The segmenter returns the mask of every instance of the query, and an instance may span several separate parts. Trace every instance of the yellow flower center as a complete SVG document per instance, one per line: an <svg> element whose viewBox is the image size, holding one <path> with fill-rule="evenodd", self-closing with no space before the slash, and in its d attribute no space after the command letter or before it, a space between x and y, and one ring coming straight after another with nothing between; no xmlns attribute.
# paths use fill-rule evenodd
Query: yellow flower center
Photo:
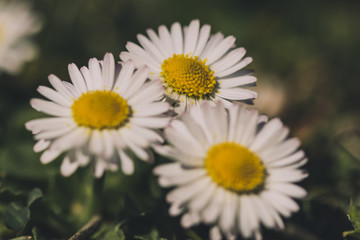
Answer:
<svg viewBox="0 0 360 240"><path fill-rule="evenodd" d="M92 128L100 129L109 128L116 128L122 125L128 118L130 114L130 109L125 99L124 99L115 92L103 90L104 91L97 90L95 91L91 91L84 93L76 100L74 102L72 106L72 114L75 121L78 125L87 127Z"/></svg>
<svg viewBox="0 0 360 240"><path fill-rule="evenodd" d="M229 142L225 142L212 146L209 150L205 162L205 167L208 173L217 184L227 189L237 192L250 192L255 190L261 186L264 182L265 172L265 168L258 156L245 147L236 143Z"/></svg>
<svg viewBox="0 0 360 240"><path fill-rule="evenodd" d="M184 54L178 55L174 54L173 56L163 61L161 66L162 70L161 74L168 89L179 94L185 95L190 98L201 99L205 98L214 93L214 90L216 85L216 81L213 73L206 64L206 60L199 60L197 56L191 57L188 55L184 56Z"/></svg>

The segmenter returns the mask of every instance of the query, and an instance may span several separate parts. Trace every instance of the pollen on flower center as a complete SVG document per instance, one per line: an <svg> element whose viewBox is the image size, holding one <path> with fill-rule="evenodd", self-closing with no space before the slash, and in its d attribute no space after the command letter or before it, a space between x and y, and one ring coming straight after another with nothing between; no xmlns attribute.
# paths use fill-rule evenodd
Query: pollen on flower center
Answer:
<svg viewBox="0 0 360 240"><path fill-rule="evenodd" d="M75 121L78 125L93 128L99 129L110 128L116 128L122 125L128 118L130 114L130 109L125 99L124 99L116 93L111 91L103 91L98 90L92 91L82 94L77 100L75 100L72 106L72 114Z"/></svg>
<svg viewBox="0 0 360 240"><path fill-rule="evenodd" d="M212 146L209 150L205 162L205 167L208 173L215 183L227 189L237 192L250 192L255 190L264 183L265 168L258 156L245 147L239 144L230 142L225 142Z"/></svg>
<svg viewBox="0 0 360 240"><path fill-rule="evenodd" d="M216 81L213 73L206 64L206 60L199 60L197 56L191 57L188 55L181 54L181 55L174 54L173 56L163 61L161 66L162 70L161 74L164 82L168 89L179 94L185 95L191 98L200 99L205 98L213 93L216 85Z"/></svg>

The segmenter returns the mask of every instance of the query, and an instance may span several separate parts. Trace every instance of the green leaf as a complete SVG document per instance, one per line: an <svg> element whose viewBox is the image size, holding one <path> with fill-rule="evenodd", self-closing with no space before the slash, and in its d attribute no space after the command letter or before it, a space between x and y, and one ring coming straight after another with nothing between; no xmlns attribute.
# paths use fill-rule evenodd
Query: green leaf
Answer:
<svg viewBox="0 0 360 240"><path fill-rule="evenodd" d="M32 203L43 196L42 191L40 189L36 188L34 189L33 189L30 193L28 197L27 206L30 207Z"/></svg>
<svg viewBox="0 0 360 240"><path fill-rule="evenodd" d="M18 237L10 239L11 240L30 240L34 239L30 236L20 236L22 237Z"/></svg>
<svg viewBox="0 0 360 240"><path fill-rule="evenodd" d="M360 206L358 205L353 204L352 200L350 203L349 214L348 212L349 219L353 225L355 230L356 231L360 231Z"/></svg>
<svg viewBox="0 0 360 240"><path fill-rule="evenodd" d="M6 209L3 215L3 220L6 225L10 228L14 230L21 230L26 224L29 221L30 217L30 210L19 203L15 202L12 202Z"/></svg>
<svg viewBox="0 0 360 240"><path fill-rule="evenodd" d="M157 229L153 228L148 234L138 236L134 236L135 239L144 240L166 240L166 238L159 238L159 233Z"/></svg>
<svg viewBox="0 0 360 240"><path fill-rule="evenodd" d="M116 240L126 240L125 235L122 229L121 230L122 223L120 223L115 226L113 225L103 225L103 227L90 239L93 240L109 239Z"/></svg>

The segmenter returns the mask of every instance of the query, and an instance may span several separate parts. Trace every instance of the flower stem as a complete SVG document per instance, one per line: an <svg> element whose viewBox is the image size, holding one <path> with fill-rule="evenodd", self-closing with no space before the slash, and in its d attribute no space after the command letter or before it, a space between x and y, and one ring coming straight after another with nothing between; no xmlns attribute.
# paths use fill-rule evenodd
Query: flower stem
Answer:
<svg viewBox="0 0 360 240"><path fill-rule="evenodd" d="M83 240L88 239L98 230L101 225L102 221L101 217L99 215L95 215L89 222L76 233L73 236L68 239L71 240Z"/></svg>

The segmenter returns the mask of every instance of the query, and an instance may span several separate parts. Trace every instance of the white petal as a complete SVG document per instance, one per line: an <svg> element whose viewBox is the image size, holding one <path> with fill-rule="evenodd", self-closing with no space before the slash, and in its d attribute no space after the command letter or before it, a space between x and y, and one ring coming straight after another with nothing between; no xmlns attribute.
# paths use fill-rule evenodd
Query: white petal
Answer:
<svg viewBox="0 0 360 240"><path fill-rule="evenodd" d="M66 88L61 80L56 76L52 74L48 76L48 78L53 87L61 94L65 97L65 96L70 100L74 98L76 96L73 93Z"/></svg>
<svg viewBox="0 0 360 240"><path fill-rule="evenodd" d="M119 155L121 164L121 167L124 174L129 175L133 173L134 171L134 164L132 159L125 153L121 150L118 150Z"/></svg>
<svg viewBox="0 0 360 240"><path fill-rule="evenodd" d="M138 34L137 37L138 40L145 50L150 54L153 59L154 60L159 64L161 64L164 58L163 56L153 43L147 38L143 35L142 34Z"/></svg>
<svg viewBox="0 0 360 240"><path fill-rule="evenodd" d="M297 149L300 145L300 141L296 138L290 138L292 139L288 139L280 144L269 149L261 152L259 152L259 156L265 161L263 162L269 163L276 160L287 156L296 151Z"/></svg>
<svg viewBox="0 0 360 240"><path fill-rule="evenodd" d="M208 143L211 143L213 139L209 129L205 120L204 113L204 108L199 108L193 107L191 108L190 108L189 112L184 114L190 114L192 119L193 119L194 123L196 123L196 127L200 128L206 137L208 141Z"/></svg>
<svg viewBox="0 0 360 240"><path fill-rule="evenodd" d="M130 139L128 138L126 142L126 144L138 158L144 161L149 161L150 159L150 157L147 151L146 151L136 143L135 143Z"/></svg>
<svg viewBox="0 0 360 240"><path fill-rule="evenodd" d="M68 125L54 129L46 129L40 130L42 131L35 135L35 139L39 140L42 139L51 139L58 138L72 131L76 128L76 124L73 124L68 126ZM46 126L48 125L44 125L44 128L48 127Z"/></svg>
<svg viewBox="0 0 360 240"><path fill-rule="evenodd" d="M234 226L236 223L236 213L238 209L238 207L237 196L230 192L225 192L225 200L223 208L220 215L219 223L220 227L225 233L229 233L233 232L234 228Z"/></svg>
<svg viewBox="0 0 360 240"><path fill-rule="evenodd" d="M200 218L197 213L190 212L185 214L184 214L181 219L180 224L181 222L182 227L187 228L188 228L200 222Z"/></svg>
<svg viewBox="0 0 360 240"><path fill-rule="evenodd" d="M84 166L88 164L90 160L90 157L88 155L83 153L82 150L75 150L75 155L74 153L76 161L79 163L79 166Z"/></svg>
<svg viewBox="0 0 360 240"><path fill-rule="evenodd" d="M230 142L235 140L240 133L241 135L242 130L244 127L244 125L240 124L241 122L241 117L243 115L239 113L245 110L239 106L241 105L236 105L238 104L234 105L233 106L233 107L229 109L229 117L228 115L229 121L229 130L228 141L230 141Z"/></svg>
<svg viewBox="0 0 360 240"><path fill-rule="evenodd" d="M283 215L283 216L288 217L290 216L292 212L295 212L299 210L299 206L298 205L295 201L288 197L280 193L275 192L271 191L264 191L261 193L261 197L265 200L274 208Z"/></svg>
<svg viewBox="0 0 360 240"><path fill-rule="evenodd" d="M207 25L203 25L200 30L198 42L195 50L194 51L193 56L199 56L202 52L203 51L206 44L208 40L210 33L211 28L210 25L206 24Z"/></svg>
<svg viewBox="0 0 360 240"><path fill-rule="evenodd" d="M184 208L183 207L178 205L177 203L173 203L173 205L172 203L169 209L169 215L172 216L177 216L183 212L184 210Z"/></svg>
<svg viewBox="0 0 360 240"><path fill-rule="evenodd" d="M216 226L215 226L211 228L210 231L210 240L221 240L222 238L219 228Z"/></svg>
<svg viewBox="0 0 360 240"><path fill-rule="evenodd" d="M172 41L172 39L168 30L164 25L161 25L158 30L159 34L160 42L161 40L164 50L165 48L168 55L166 56L170 57L174 52L174 47Z"/></svg>
<svg viewBox="0 0 360 240"><path fill-rule="evenodd" d="M118 130L118 134L120 135L122 140L126 146L129 146L128 142L135 144L141 147L148 147L150 143L149 143L147 139L145 138L140 134L135 133L131 128L125 127Z"/></svg>
<svg viewBox="0 0 360 240"><path fill-rule="evenodd" d="M255 152L257 151L265 145L274 141L274 138L276 138L283 127L283 125L280 119L276 118L274 118L264 125L264 126L256 136L254 140L250 146L249 146L251 150Z"/></svg>
<svg viewBox="0 0 360 240"><path fill-rule="evenodd" d="M302 180L308 176L308 174L300 170L295 170L291 168L287 167L288 168L274 169L268 169L269 177L268 175L267 181L272 182L297 182Z"/></svg>
<svg viewBox="0 0 360 240"><path fill-rule="evenodd" d="M39 133L40 131L56 129L63 128L68 128L72 127L74 123L72 119L70 118L52 117L48 117L50 118L43 118L31 120L25 123L26 130L27 129L34 132L32 133Z"/></svg>
<svg viewBox="0 0 360 240"><path fill-rule="evenodd" d="M222 58L218 61L213 64L212 64L210 68L215 72L220 72L225 70L233 66L239 62L245 54L246 52L247 51L243 48L238 48L233 50L228 53Z"/></svg>
<svg viewBox="0 0 360 240"><path fill-rule="evenodd" d="M202 214L203 220L205 223L209 224L213 223L218 219L219 215L224 203L225 191L223 188L217 187L216 188L209 203L203 210L201 214Z"/></svg>
<svg viewBox="0 0 360 240"><path fill-rule="evenodd" d="M134 106L137 104L145 103L149 103L158 100L163 97L163 95L165 92L165 90L161 82L162 81L157 81L153 80L144 84L140 90L128 99L128 103L132 106Z"/></svg>
<svg viewBox="0 0 360 240"><path fill-rule="evenodd" d="M222 71L215 72L214 75L214 76L219 78L224 77L236 72L241 69L243 68L252 62L254 60L250 57L246 57L248 58L245 58L233 66L229 68Z"/></svg>
<svg viewBox="0 0 360 240"><path fill-rule="evenodd" d="M85 128L78 128L58 138L51 144L50 149L51 150L56 150L65 151L71 149L76 148L85 144L89 137L89 130Z"/></svg>
<svg viewBox="0 0 360 240"><path fill-rule="evenodd" d="M91 58L89 61L89 70L91 74L93 81L93 86L95 90L103 90L103 84L104 84L102 80L102 75L100 66L99 61L95 58Z"/></svg>
<svg viewBox="0 0 360 240"><path fill-rule="evenodd" d="M194 53L198 38L199 32L200 23L199 20L193 20L189 25L187 31L185 32L184 39L184 54Z"/></svg>
<svg viewBox="0 0 360 240"><path fill-rule="evenodd" d="M182 171L182 173L170 176L162 177L159 178L159 184L164 187L167 187L177 185L182 185L193 181L198 178L203 176L206 175L206 171L203 169L188 169L190 170L186 170Z"/></svg>
<svg viewBox="0 0 360 240"><path fill-rule="evenodd" d="M30 104L32 107L38 111L43 112L50 115L64 117L70 117L71 115L71 109L67 107L64 107L52 102L40 99L34 98L32 100L31 98Z"/></svg>
<svg viewBox="0 0 360 240"><path fill-rule="evenodd" d="M102 73L102 77L104 86L104 89L108 90L112 89L114 81L115 67L115 63L113 55L110 53L106 53L104 57Z"/></svg>
<svg viewBox="0 0 360 240"><path fill-rule="evenodd" d="M173 190L166 196L166 200L169 202L175 202L179 204L181 204L191 199L197 192L206 187L209 186L211 180L210 179L206 177L202 177L193 182L186 185L184 185Z"/></svg>
<svg viewBox="0 0 360 240"><path fill-rule="evenodd" d="M265 226L269 228L273 228L274 227L276 223L270 211L270 209L271 207L267 205L265 201L262 201L260 197L256 196L251 196L251 198L255 206L256 212L257 210L257 215L260 216L260 220Z"/></svg>
<svg viewBox="0 0 360 240"><path fill-rule="evenodd" d="M208 103L203 106L204 110L203 112L205 121L212 137L212 142L215 143L226 141L227 137L228 129L227 118L225 110L222 104L220 103L213 107L211 107Z"/></svg>
<svg viewBox="0 0 360 240"><path fill-rule="evenodd" d="M250 237L253 233L254 231L258 229L259 225L259 221L254 204L249 196L245 195L243 195L240 199L240 206L239 211L240 209L239 215L240 217L239 222L242 235L246 238Z"/></svg>
<svg viewBox="0 0 360 240"><path fill-rule="evenodd" d="M161 117L163 118L149 117L141 117L141 118L134 117L130 119L130 123L133 124L143 127L151 128L155 128L155 129L159 128L163 128L168 124L170 119L169 118Z"/></svg>
<svg viewBox="0 0 360 240"><path fill-rule="evenodd" d="M300 150L286 157L282 158L278 160L276 160L270 163L269 166L274 167L281 167L289 165L299 161L303 159L304 159L305 155L304 151Z"/></svg>
<svg viewBox="0 0 360 240"><path fill-rule="evenodd" d="M76 96L74 98L76 99L82 95L81 91L80 90L80 89L74 87L74 85L69 82L64 81L61 83L65 86L64 87L68 89L68 92L69 90L72 94L72 95Z"/></svg>
<svg viewBox="0 0 360 240"><path fill-rule="evenodd" d="M252 140L254 138L258 120L259 114L258 116L258 111L254 109L250 110L244 110L243 112L244 116L242 119L242 124L244 125L244 129L241 135L238 135L238 142L244 145L244 146L248 146L248 145Z"/></svg>
<svg viewBox="0 0 360 240"><path fill-rule="evenodd" d="M73 83L75 88L81 92L82 93L87 92L87 88L84 80L82 75L77 66L73 63L72 63L68 65L68 70L71 80Z"/></svg>
<svg viewBox="0 0 360 240"><path fill-rule="evenodd" d="M253 76L242 76L238 77L224 79L221 79L219 82L220 86L219 86L221 89L238 87L239 86L250 84L256 82L257 78Z"/></svg>
<svg viewBox="0 0 360 240"><path fill-rule="evenodd" d="M225 99L234 100L244 100L257 98L257 93L253 91L247 89L239 88L227 88L223 89L219 89L219 91L215 94Z"/></svg>
<svg viewBox="0 0 360 240"><path fill-rule="evenodd" d="M101 131L103 138L104 153L103 151L103 158L107 159L111 158L114 154L115 146L114 148L114 143L111 136L109 132L110 131L105 129Z"/></svg>
<svg viewBox="0 0 360 240"><path fill-rule="evenodd" d="M156 142L162 143L164 140L162 136L156 131L149 129L137 126L132 126L132 131L143 138L144 138L149 142L155 143Z"/></svg>
<svg viewBox="0 0 360 240"><path fill-rule="evenodd" d="M131 96L135 94L143 85L147 78L149 74L149 68L146 66L145 66L138 69L137 70L133 75L131 79L131 83L129 87L126 89L124 91L122 95L125 99L127 99Z"/></svg>
<svg viewBox="0 0 360 240"><path fill-rule="evenodd" d="M147 29L146 31L151 40L154 44L164 57L165 59L169 57L167 52L166 51L162 46L162 43L157 35L153 29Z"/></svg>
<svg viewBox="0 0 360 240"><path fill-rule="evenodd" d="M156 69L160 67L160 64L155 61L145 50L136 44L135 44L131 42L127 42L126 47L126 48L131 54L143 59L141 62L144 63L153 69Z"/></svg>
<svg viewBox="0 0 360 240"><path fill-rule="evenodd" d="M176 163L170 163L162 164L158 166L153 169L153 173L156 175L172 176L174 174L180 174L184 171L183 170L181 166L178 162L174 162Z"/></svg>
<svg viewBox="0 0 360 240"><path fill-rule="evenodd" d="M88 68L84 66L80 68L80 70L84 78L84 80L86 84L88 91L92 91L95 90L94 83L94 81Z"/></svg>
<svg viewBox="0 0 360 240"><path fill-rule="evenodd" d="M58 104L66 107L70 107L72 103L72 102L68 97L63 95L56 91L50 88L43 86L39 86L37 90L38 92L50 100Z"/></svg>
<svg viewBox="0 0 360 240"><path fill-rule="evenodd" d="M123 95L126 89L127 89L131 82L131 78L133 74L135 68L134 67L133 61L130 60L122 64L122 67L118 76L115 83L113 90L121 95Z"/></svg>
<svg viewBox="0 0 360 240"><path fill-rule="evenodd" d="M305 197L307 193L303 188L298 186L294 184L288 183L270 183L265 187L272 191L277 191L286 195L296 198L303 198Z"/></svg>
<svg viewBox="0 0 360 240"><path fill-rule="evenodd" d="M205 48L200 55L199 58L203 60L210 50L210 52L211 52L215 46L221 42L224 38L223 34L219 32L211 36L205 47Z"/></svg>
<svg viewBox="0 0 360 240"><path fill-rule="evenodd" d="M201 212L209 203L211 200L214 194L215 189L217 188L216 184L209 184L209 186L208 187L201 190L199 192L196 197L195 197L188 203L189 205L188 206L191 211Z"/></svg>
<svg viewBox="0 0 360 240"><path fill-rule="evenodd" d="M171 29L171 35L174 47L174 52L175 54L179 54L183 53L183 38L181 26L177 21L176 23L172 24Z"/></svg>
<svg viewBox="0 0 360 240"><path fill-rule="evenodd" d="M158 102L154 103L144 104L139 105L135 105L133 108L133 112L134 116L138 117L142 117L153 116L161 114L167 112L170 108L170 107L169 103L163 102Z"/></svg>
<svg viewBox="0 0 360 240"><path fill-rule="evenodd" d="M33 148L34 152L40 152L46 149L50 145L51 141L47 141L42 139L40 140L35 144Z"/></svg>
<svg viewBox="0 0 360 240"><path fill-rule="evenodd" d="M170 143L181 151L197 157L202 157L206 155L206 149L200 144L199 144L186 127L183 123L177 120L173 120L171 123L171 127L166 128L165 130L165 134L167 139Z"/></svg>
<svg viewBox="0 0 360 240"><path fill-rule="evenodd" d="M95 178L99 178L102 177L107 167L104 159L98 158L97 157L94 169L94 174Z"/></svg>
<svg viewBox="0 0 360 240"><path fill-rule="evenodd" d="M49 163L57 158L61 153L61 151L53 150L47 150L41 155L40 160L42 164L46 164Z"/></svg>
<svg viewBox="0 0 360 240"><path fill-rule="evenodd" d="M66 156L63 161L61 165L60 170L61 174L65 177L69 177L71 175L75 172L79 165L78 162L71 162L69 156Z"/></svg>
<svg viewBox="0 0 360 240"><path fill-rule="evenodd" d="M181 119L187 127L189 131L196 140L198 142L204 146L206 147L208 145L207 143L208 141L206 135L203 131L203 129L196 124L193 119L189 112L187 112L181 116Z"/></svg>
<svg viewBox="0 0 360 240"><path fill-rule="evenodd" d="M104 144L103 137L100 131L96 129L92 131L89 143L89 149L91 153L99 156L102 155L102 154L104 150Z"/></svg>
<svg viewBox="0 0 360 240"><path fill-rule="evenodd" d="M228 36L219 43L211 52L209 51L207 55L204 55L204 58L207 58L207 64L210 65L216 61L221 57L232 47L235 42L236 38L232 36Z"/></svg>

